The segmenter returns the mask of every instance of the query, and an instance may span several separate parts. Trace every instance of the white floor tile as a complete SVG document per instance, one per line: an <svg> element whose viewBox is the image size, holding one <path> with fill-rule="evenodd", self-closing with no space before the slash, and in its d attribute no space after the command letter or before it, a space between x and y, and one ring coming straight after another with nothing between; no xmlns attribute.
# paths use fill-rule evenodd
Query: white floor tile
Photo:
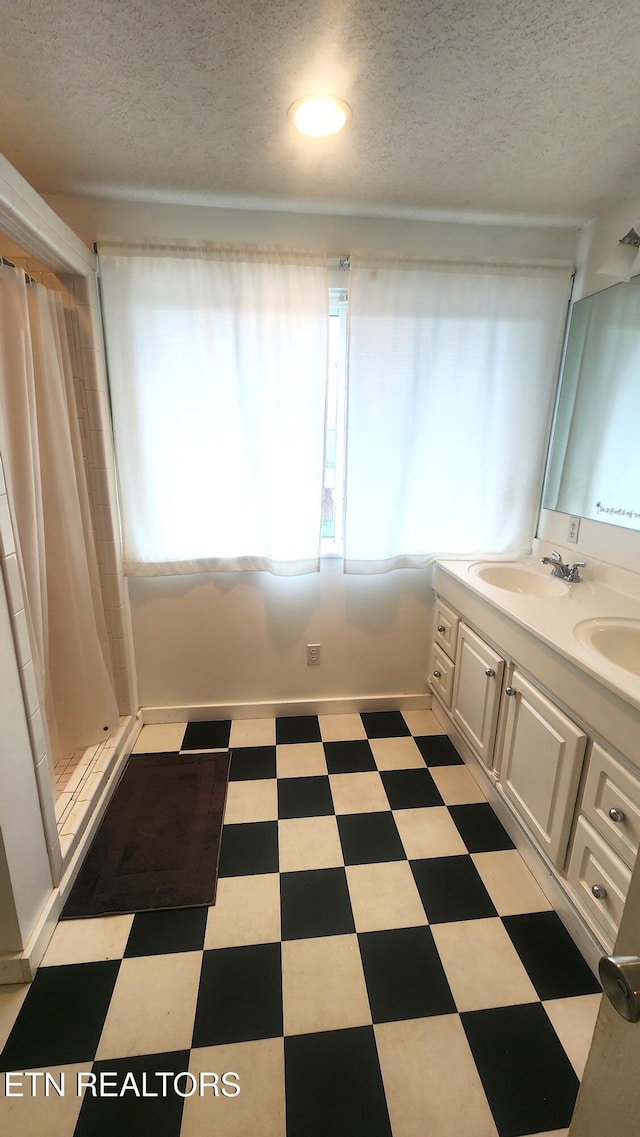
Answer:
<svg viewBox="0 0 640 1137"><path fill-rule="evenodd" d="M523 913L549 910L553 907L542 891L517 850L505 850L472 854L472 858L500 916L514 915Z"/></svg>
<svg viewBox="0 0 640 1137"><path fill-rule="evenodd" d="M232 720L229 744L230 748L237 747L270 746L275 745L276 738L275 731L275 718L248 719L236 719Z"/></svg>
<svg viewBox="0 0 640 1137"><path fill-rule="evenodd" d="M321 735L324 742L335 741L364 740L367 736L360 714L346 714L324 715L318 716Z"/></svg>
<svg viewBox="0 0 640 1137"><path fill-rule="evenodd" d="M191 1045L202 958L201 951L124 959L121 964L96 1055L97 1060L184 1049L188 1049Z"/></svg>
<svg viewBox="0 0 640 1137"><path fill-rule="evenodd" d="M445 729L438 720L432 710L406 710L401 713L406 723L413 736L418 736L440 734L446 734Z"/></svg>
<svg viewBox="0 0 640 1137"><path fill-rule="evenodd" d="M573 1066L578 1078L582 1078L591 1043L602 996L598 994L588 995L547 1001L543 1004L548 1015Z"/></svg>
<svg viewBox="0 0 640 1137"><path fill-rule="evenodd" d="M276 749L276 770L278 778L304 777L328 774L325 755L322 743L301 743L299 744L279 744Z"/></svg>
<svg viewBox="0 0 640 1137"><path fill-rule="evenodd" d="M201 1073L216 1072L221 1076L226 1072L235 1072L238 1076L239 1095L226 1098L221 1091L214 1100L208 1090L203 1097L197 1094L185 1100L180 1137L248 1137L285 1137L284 1046L282 1037L242 1043L199 1048L191 1051L189 1070L199 1079Z"/></svg>
<svg viewBox="0 0 640 1137"><path fill-rule="evenodd" d="M401 737L399 738L388 738L370 739L370 746L379 769L383 770L417 768L424 768L424 759L412 737Z"/></svg>
<svg viewBox="0 0 640 1137"><path fill-rule="evenodd" d="M462 855L467 853L466 846L446 807L438 807L403 809L394 811L394 820L402 841L408 859L417 859L429 857Z"/></svg>
<svg viewBox="0 0 640 1137"><path fill-rule="evenodd" d="M501 921L494 918L432 925L432 932L459 1012L471 1011L538 1001L538 996Z"/></svg>
<svg viewBox="0 0 640 1137"><path fill-rule="evenodd" d="M42 961L42 966L54 966L98 961L122 958L133 922L133 914L84 919L59 921Z"/></svg>
<svg viewBox="0 0 640 1137"><path fill-rule="evenodd" d="M224 818L224 824L231 824L277 820L278 813L277 798L277 784L276 779L262 779L251 781L233 781L228 784Z"/></svg>
<svg viewBox="0 0 640 1137"><path fill-rule="evenodd" d="M186 727L186 723L150 724L143 727L132 750L132 754L149 753L175 752L180 750Z"/></svg>
<svg viewBox="0 0 640 1137"><path fill-rule="evenodd" d="M82 1094L77 1095L77 1076L79 1072L89 1072L93 1064L90 1061L66 1066L48 1066L47 1071L65 1091L60 1097L52 1088L46 1097L42 1088L43 1078L36 1081L37 1091L35 1096L31 1097L31 1080L21 1079L23 1097L10 1097L0 1094L0 1132L10 1137L72 1137L83 1101Z"/></svg>
<svg viewBox="0 0 640 1137"><path fill-rule="evenodd" d="M218 881L215 906L210 907L208 911L204 947L208 949L276 942L280 940L280 902L279 873L223 878Z"/></svg>
<svg viewBox="0 0 640 1137"><path fill-rule="evenodd" d="M456 765L452 766L431 767L430 772L446 805L455 805L485 802L486 798L473 776L464 765Z"/></svg>
<svg viewBox="0 0 640 1137"><path fill-rule="evenodd" d="M337 935L305 940L282 942L282 966L284 1031L286 1035L339 1029L371 1023L371 1015L356 935Z"/></svg>
<svg viewBox="0 0 640 1137"><path fill-rule="evenodd" d="M355 926L358 932L423 926L428 923L408 861L346 866L346 872Z"/></svg>
<svg viewBox="0 0 640 1137"><path fill-rule="evenodd" d="M381 1069L394 1137L497 1137L497 1132L461 1022L456 1014L404 1021L376 1024L374 1028Z"/></svg>

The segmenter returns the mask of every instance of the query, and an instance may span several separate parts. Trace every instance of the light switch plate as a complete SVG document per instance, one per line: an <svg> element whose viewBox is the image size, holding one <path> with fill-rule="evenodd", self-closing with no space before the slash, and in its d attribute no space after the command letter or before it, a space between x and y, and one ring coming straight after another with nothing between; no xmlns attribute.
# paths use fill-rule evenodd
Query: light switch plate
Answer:
<svg viewBox="0 0 640 1137"><path fill-rule="evenodd" d="M567 538L568 543L577 544L579 535L580 523L580 517L569 517L569 524Z"/></svg>

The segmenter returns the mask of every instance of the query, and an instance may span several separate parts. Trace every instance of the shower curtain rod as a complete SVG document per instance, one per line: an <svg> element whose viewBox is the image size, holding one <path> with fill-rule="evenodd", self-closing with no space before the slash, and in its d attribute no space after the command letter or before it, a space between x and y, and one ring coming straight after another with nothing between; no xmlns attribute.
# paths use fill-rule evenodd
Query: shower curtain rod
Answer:
<svg viewBox="0 0 640 1137"><path fill-rule="evenodd" d="M5 257L0 254L0 266L4 266L9 267L15 269L16 265ZM24 273L26 284L34 284L38 283L35 278L33 278L23 269Z"/></svg>

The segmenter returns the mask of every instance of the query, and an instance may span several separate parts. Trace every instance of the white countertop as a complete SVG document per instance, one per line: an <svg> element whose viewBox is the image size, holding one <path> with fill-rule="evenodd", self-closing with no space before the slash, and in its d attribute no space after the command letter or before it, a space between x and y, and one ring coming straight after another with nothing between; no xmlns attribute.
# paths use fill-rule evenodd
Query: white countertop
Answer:
<svg viewBox="0 0 640 1137"><path fill-rule="evenodd" d="M578 584L568 584L564 582L559 594L547 597L533 596L500 588L483 580L477 574L477 566L491 564L520 566L537 575L550 576L551 566L543 566L537 558L509 562L482 560L438 560L436 565L570 661L640 710L640 675L615 664L586 643L581 643L574 633L575 626L586 620L626 619L640 621L640 598L617 589L594 578L596 568Z"/></svg>

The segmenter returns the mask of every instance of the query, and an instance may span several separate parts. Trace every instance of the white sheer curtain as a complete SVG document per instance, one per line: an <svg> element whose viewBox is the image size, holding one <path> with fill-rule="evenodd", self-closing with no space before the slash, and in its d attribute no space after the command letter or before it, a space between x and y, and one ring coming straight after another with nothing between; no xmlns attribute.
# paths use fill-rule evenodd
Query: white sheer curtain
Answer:
<svg viewBox="0 0 640 1137"><path fill-rule="evenodd" d="M531 546L569 288L569 270L489 267L433 266L355 254L351 258L345 547L346 572L381 572L400 567L419 567L435 554L521 553Z"/></svg>
<svg viewBox="0 0 640 1137"><path fill-rule="evenodd" d="M23 271L2 266L0 270L0 447L11 506L19 566L26 600L26 615L40 700L45 710L51 764L58 758L104 739L119 721L107 653L107 637L100 588L63 308L61 296L38 285L27 285Z"/></svg>
<svg viewBox="0 0 640 1137"><path fill-rule="evenodd" d="M158 575L216 570L265 569L275 573L295 574L318 570L322 511L328 324L328 285L325 253L209 246L122 247L100 242L100 272L123 520L126 572L132 575Z"/></svg>

